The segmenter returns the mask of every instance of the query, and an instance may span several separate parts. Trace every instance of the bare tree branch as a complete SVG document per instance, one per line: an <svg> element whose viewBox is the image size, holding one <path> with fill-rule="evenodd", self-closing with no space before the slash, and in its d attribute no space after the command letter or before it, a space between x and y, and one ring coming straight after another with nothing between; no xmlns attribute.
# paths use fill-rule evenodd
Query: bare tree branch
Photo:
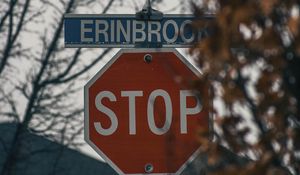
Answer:
<svg viewBox="0 0 300 175"><path fill-rule="evenodd" d="M95 60L88 65L86 66L81 70L72 75L67 76L69 77L63 77L67 75L68 74L64 74L64 73L55 78L48 80L45 81L41 83L41 86L44 86L48 84L57 84L66 83L73 80L78 77L80 76L90 69L96 64L104 58L111 50L112 49L105 49Z"/></svg>
<svg viewBox="0 0 300 175"><path fill-rule="evenodd" d="M2 73L4 69L7 64L8 59L10 55L10 53L13 48L15 42L19 35L24 23L25 16L27 13L30 2L30 0L26 0L26 1L23 8L20 19L17 26L16 25L16 30L14 34L13 33L13 26L14 28L13 20L14 16L13 15L13 9L15 5L16 0L15 1L11 1L10 13L9 18L9 33L7 39L6 48L5 46L4 52L1 63L0 64L0 74Z"/></svg>
<svg viewBox="0 0 300 175"><path fill-rule="evenodd" d="M8 12L7 10L1 19L0 22L0 33L2 29L2 27L3 27L6 20L12 13L13 8L14 8L18 1L19 0L10 0Z"/></svg>
<svg viewBox="0 0 300 175"><path fill-rule="evenodd" d="M109 10L115 0L110 0L108 4L104 9L102 12L104 14Z"/></svg>

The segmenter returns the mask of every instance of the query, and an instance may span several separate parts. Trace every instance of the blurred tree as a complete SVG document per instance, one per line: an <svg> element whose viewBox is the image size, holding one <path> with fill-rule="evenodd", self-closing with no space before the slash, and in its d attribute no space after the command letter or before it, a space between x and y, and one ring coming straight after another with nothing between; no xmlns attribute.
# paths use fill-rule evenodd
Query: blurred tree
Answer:
<svg viewBox="0 0 300 175"><path fill-rule="evenodd" d="M219 0L203 0L201 4L193 5L196 15L200 16L210 13L215 14L215 20L194 23L196 27L207 27L210 35L190 50L199 59L199 65L204 73L204 78L198 83L207 83L213 87L213 96L215 100L215 122L214 143L201 138L203 145L202 149L208 152L208 165L213 165L217 163L220 157L220 145L224 145L238 155L246 156L253 160L241 167L232 165L219 168L214 174L242 174L246 175L261 174L300 174L300 116L299 112L300 104L300 0L270 0L266 1L246 0ZM224 108L216 109L219 105Z"/></svg>

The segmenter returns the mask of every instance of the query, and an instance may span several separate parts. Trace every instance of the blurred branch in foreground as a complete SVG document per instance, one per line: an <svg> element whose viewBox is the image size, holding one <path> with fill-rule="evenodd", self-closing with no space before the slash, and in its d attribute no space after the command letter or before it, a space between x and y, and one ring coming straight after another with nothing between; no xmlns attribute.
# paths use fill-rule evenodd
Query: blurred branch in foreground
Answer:
<svg viewBox="0 0 300 175"><path fill-rule="evenodd" d="M214 88L214 98L216 103L215 122L215 139L213 143L206 142L202 149L208 152L208 164L215 165L220 157L217 145L223 145L239 155L245 156L253 160L243 166L233 165L216 169L214 174L300 174L300 144L299 140L300 134L300 117L299 113L300 105L300 30L299 1L290 0L286 1L273 0L269 1L221 1L207 0L201 5L193 5L196 15L200 16L206 13L214 13L217 18L209 23L196 23L195 27L206 27L211 31L211 36L206 38L192 49L191 53L198 57L198 62L204 73L204 78L200 81L211 84Z"/></svg>

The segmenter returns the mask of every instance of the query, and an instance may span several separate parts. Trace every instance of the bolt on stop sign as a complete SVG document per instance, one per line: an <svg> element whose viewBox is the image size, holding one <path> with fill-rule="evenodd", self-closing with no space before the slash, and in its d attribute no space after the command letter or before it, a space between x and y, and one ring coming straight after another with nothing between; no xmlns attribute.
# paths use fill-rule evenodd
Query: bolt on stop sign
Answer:
<svg viewBox="0 0 300 175"><path fill-rule="evenodd" d="M208 89L204 87L194 91L194 84L201 75L198 70L174 49L149 49L145 50L139 49L134 51L130 50L122 50L89 81L85 87L85 140L120 174L143 174L147 173L160 174L180 174L188 163L197 155L200 145L197 139L200 130L208 130L208 125L209 115L207 99Z"/></svg>

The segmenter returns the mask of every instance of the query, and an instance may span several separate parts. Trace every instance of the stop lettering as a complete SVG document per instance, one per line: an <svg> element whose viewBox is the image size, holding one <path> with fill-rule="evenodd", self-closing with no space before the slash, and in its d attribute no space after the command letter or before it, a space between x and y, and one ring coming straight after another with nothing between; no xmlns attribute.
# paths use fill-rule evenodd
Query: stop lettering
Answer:
<svg viewBox="0 0 300 175"><path fill-rule="evenodd" d="M160 89L152 91L148 98L147 107L147 115L146 113L149 128L154 134L158 135L162 135L168 132L171 126L172 122L173 110L172 101L168 92ZM98 93L95 100L95 104L98 110L106 115L110 119L111 125L109 128L103 128L100 122L95 122L94 125L97 132L102 135L107 136L112 135L118 128L118 118L113 110L109 109L102 103L102 99L107 98L109 99L109 101L117 102L117 98L112 92L108 91L103 91ZM201 110L201 106L200 102L196 96L194 96L192 92L185 90L180 90L180 134L187 134L187 115L193 115L198 114ZM129 125L129 135L136 135L136 97L143 97L143 91L122 91L121 94L122 97L128 97ZM158 128L155 123L154 110L154 104L157 97L161 97L163 99L165 107L165 118L166 116L165 122L162 128ZM189 95L195 97L197 104L194 108L187 108L186 99Z"/></svg>
<svg viewBox="0 0 300 175"><path fill-rule="evenodd" d="M150 50L152 49L133 51L127 50L122 50L103 68L89 81L85 87L85 140L120 174L143 174L147 173L162 174L166 173L171 174L180 174L188 161L195 157L200 146L197 140L197 133L201 130L208 129L208 99L204 99L208 92L208 88L201 88L195 92L194 85L201 74L182 56L175 49Z"/></svg>

